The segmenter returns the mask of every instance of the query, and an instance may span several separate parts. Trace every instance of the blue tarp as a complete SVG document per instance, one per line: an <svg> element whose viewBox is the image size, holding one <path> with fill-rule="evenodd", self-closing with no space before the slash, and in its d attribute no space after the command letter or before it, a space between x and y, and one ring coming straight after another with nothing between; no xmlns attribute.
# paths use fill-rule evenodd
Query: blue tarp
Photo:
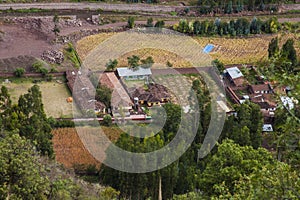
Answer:
<svg viewBox="0 0 300 200"><path fill-rule="evenodd" d="M204 53L210 53L214 47L214 45L210 44L209 44L205 46L203 50Z"/></svg>

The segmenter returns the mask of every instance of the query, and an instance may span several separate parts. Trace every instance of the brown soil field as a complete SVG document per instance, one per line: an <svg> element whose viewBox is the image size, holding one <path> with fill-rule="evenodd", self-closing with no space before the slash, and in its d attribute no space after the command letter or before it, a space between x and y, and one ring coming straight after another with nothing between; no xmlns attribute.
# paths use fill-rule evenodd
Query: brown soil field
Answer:
<svg viewBox="0 0 300 200"><path fill-rule="evenodd" d="M79 137L76 128L60 128L52 131L53 139L52 139L57 162L61 163L68 168L72 168L75 164L90 165L95 165L100 168L101 163L93 157L85 147ZM100 127L111 141L115 141L121 135L122 131L116 127ZM95 131L96 127L79 127L78 130L83 131L87 133L91 131Z"/></svg>

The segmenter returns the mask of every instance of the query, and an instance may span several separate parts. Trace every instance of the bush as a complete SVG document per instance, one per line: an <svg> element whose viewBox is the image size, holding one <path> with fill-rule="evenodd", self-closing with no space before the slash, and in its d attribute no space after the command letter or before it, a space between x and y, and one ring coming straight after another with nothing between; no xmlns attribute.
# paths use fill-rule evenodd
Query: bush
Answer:
<svg viewBox="0 0 300 200"><path fill-rule="evenodd" d="M17 77L22 77L24 75L25 71L25 69L23 68L18 68L14 71L14 75Z"/></svg>
<svg viewBox="0 0 300 200"><path fill-rule="evenodd" d="M34 72L39 73L40 73L41 69L44 68L44 64L40 61L37 61L33 63L32 67L34 71Z"/></svg>
<svg viewBox="0 0 300 200"><path fill-rule="evenodd" d="M111 126L112 124L112 119L110 115L105 115L103 119L103 125L107 126Z"/></svg>

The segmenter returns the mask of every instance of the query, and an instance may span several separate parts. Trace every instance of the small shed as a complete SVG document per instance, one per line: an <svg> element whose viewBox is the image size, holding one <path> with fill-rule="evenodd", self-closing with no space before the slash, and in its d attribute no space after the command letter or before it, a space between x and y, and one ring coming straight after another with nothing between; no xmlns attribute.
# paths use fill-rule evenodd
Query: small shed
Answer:
<svg viewBox="0 0 300 200"><path fill-rule="evenodd" d="M150 68L144 68L140 67L136 69L126 68L117 68L117 72L119 77L128 80L142 80L150 76L152 73Z"/></svg>

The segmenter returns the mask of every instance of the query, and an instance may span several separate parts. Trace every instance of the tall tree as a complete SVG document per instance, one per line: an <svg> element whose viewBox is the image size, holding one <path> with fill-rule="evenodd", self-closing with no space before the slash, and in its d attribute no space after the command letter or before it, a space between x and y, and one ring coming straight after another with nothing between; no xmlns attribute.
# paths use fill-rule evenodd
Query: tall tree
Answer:
<svg viewBox="0 0 300 200"><path fill-rule="evenodd" d="M207 166L203 172L199 180L199 187L208 195L221 195L218 189L219 186L224 184L228 191L232 193L234 192L234 183L243 177L249 175L257 170L261 170L265 165L274 163L272 156L267 150L260 148L256 150L251 147L247 146L242 147L236 144L230 140L224 140L218 148L217 152L208 162Z"/></svg>
<svg viewBox="0 0 300 200"><path fill-rule="evenodd" d="M42 199L46 199L48 193L49 183L48 179L43 177L44 169L39 162L38 157L32 145L28 140L22 138L17 134L8 135L0 139L0 199Z"/></svg>
<svg viewBox="0 0 300 200"><path fill-rule="evenodd" d="M134 28L135 24L135 18L131 16L129 17L128 18L127 24L128 28Z"/></svg>
<svg viewBox="0 0 300 200"><path fill-rule="evenodd" d="M288 39L284 45L282 46L281 55L282 56L287 59L292 63L292 68L287 71L292 72L294 67L298 64L296 51L294 47L294 40L292 39Z"/></svg>
<svg viewBox="0 0 300 200"><path fill-rule="evenodd" d="M270 58L278 56L279 50L278 41L278 37L275 37L274 39L273 37L269 44L268 51L268 57Z"/></svg>

